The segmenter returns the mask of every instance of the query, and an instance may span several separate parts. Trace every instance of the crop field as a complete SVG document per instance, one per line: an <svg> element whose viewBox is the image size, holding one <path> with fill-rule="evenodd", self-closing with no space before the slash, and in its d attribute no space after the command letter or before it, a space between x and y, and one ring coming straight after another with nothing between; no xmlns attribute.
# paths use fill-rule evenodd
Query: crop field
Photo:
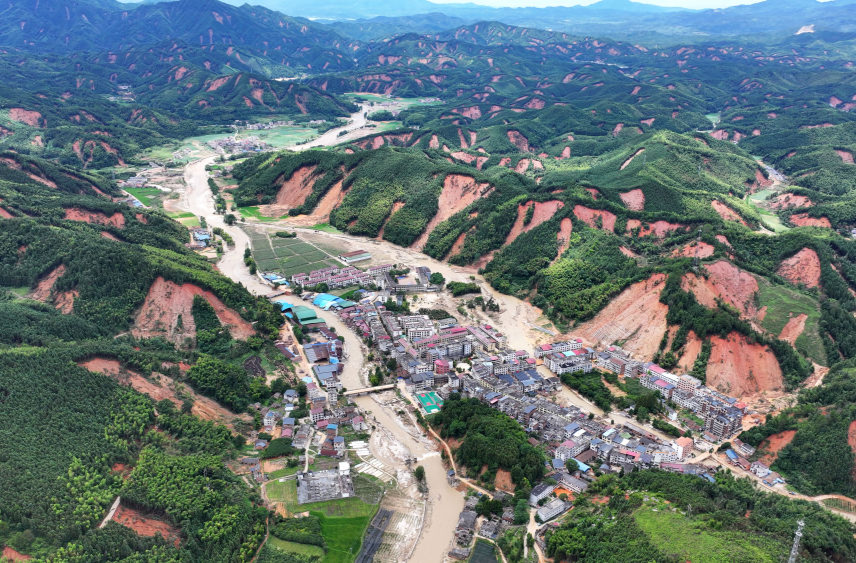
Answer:
<svg viewBox="0 0 856 563"><path fill-rule="evenodd" d="M333 266L343 266L340 262L318 248L299 239L268 238L265 234L250 231L253 256L260 271L265 272L276 272L286 277L299 273L307 272Z"/></svg>
<svg viewBox="0 0 856 563"><path fill-rule="evenodd" d="M356 496L342 499L297 505L297 480L269 482L266 486L268 498L274 502L282 502L286 510L291 513L307 511L321 520L322 532L328 548L324 562L345 563L352 562L360 550L363 534L376 513L382 492L382 488L371 480L362 476L355 476L354 483Z"/></svg>
<svg viewBox="0 0 856 563"><path fill-rule="evenodd" d="M470 563L497 563L496 550L494 545L482 539L478 539L472 551L472 554L470 558Z"/></svg>

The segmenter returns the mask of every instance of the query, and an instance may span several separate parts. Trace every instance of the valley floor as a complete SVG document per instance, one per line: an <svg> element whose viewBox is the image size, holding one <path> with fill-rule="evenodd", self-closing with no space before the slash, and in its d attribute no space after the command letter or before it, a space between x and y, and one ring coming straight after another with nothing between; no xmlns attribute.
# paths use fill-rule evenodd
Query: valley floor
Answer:
<svg viewBox="0 0 856 563"><path fill-rule="evenodd" d="M458 515L463 508L464 497L449 485L436 442L430 439L415 425L396 414L401 400L387 392L388 397L372 396L354 397L355 401L380 431L374 432L368 446L372 456L392 474L405 478L405 458L414 458L425 468L429 494L418 540L412 546L412 539L402 538L401 548L407 547L411 550L408 561L442 561L453 537ZM493 291L489 284L471 267L459 267L435 260L415 250L396 246L386 241L362 238L342 233L297 226L287 220L262 222L248 216L246 224L257 230L272 232L286 228L296 231L310 243L346 252L358 249L369 251L375 259L388 263L406 263L412 267L425 266L442 274L449 281L476 281L486 298L491 297L499 303L501 313L488 316L477 309L470 313L478 321L492 324L507 336L509 345L516 349L532 349L535 345L552 340L550 327L543 319L542 312L525 301ZM226 249L217 265L221 272L257 295L270 296L274 291L256 275L251 275L243 261L244 249L250 247L250 237L243 227L225 225L223 216L214 213L214 200L208 185L206 166L214 162L215 156L210 156L188 164L184 173L186 188L179 199L170 205L175 209L205 217L210 227L221 227L233 237L236 245ZM368 375L363 368L367 351L357 336L332 312L324 311L306 303L331 327L345 338L345 369L340 379L345 387L352 389L368 386ZM300 150L321 145L330 146L341 142L344 136L360 135L366 120L360 111L353 115L349 125L328 132L310 143L291 147ZM575 392L563 386L558 397L558 403L577 406L587 411L602 414L598 408ZM456 309L449 296L444 295L420 296L418 306ZM609 415L617 423L639 424L619 411ZM855 514L835 511L849 520L856 521ZM788 491L763 487L771 492L788 495ZM798 498L820 502L824 499L793 495ZM652 427L646 426L647 431L666 437ZM713 456L722 466L731 467L722 460ZM340 138L340 131L348 131Z"/></svg>

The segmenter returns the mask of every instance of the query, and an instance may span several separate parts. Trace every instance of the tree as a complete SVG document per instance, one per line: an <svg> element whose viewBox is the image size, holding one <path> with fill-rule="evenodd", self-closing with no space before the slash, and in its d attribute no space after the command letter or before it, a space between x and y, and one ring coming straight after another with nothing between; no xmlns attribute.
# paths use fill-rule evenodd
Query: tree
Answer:
<svg viewBox="0 0 856 563"><path fill-rule="evenodd" d="M229 213L224 216L224 221L226 225L231 226L235 224L237 220L234 214Z"/></svg>
<svg viewBox="0 0 856 563"><path fill-rule="evenodd" d="M515 525L521 525L526 523L529 519L529 512L528 501L524 499L521 499L516 502L514 509L514 519L513 521Z"/></svg>
<svg viewBox="0 0 856 563"><path fill-rule="evenodd" d="M414 476L418 481L423 482L425 478L425 471L423 466L420 465L415 468L413 472Z"/></svg>
<svg viewBox="0 0 856 563"><path fill-rule="evenodd" d="M579 470L580 469L578 463L575 459L571 458L565 462L565 464L566 468L569 473L573 473Z"/></svg>
<svg viewBox="0 0 856 563"><path fill-rule="evenodd" d="M441 286L445 285L445 277L439 272L435 272L430 275L429 282L434 285Z"/></svg>

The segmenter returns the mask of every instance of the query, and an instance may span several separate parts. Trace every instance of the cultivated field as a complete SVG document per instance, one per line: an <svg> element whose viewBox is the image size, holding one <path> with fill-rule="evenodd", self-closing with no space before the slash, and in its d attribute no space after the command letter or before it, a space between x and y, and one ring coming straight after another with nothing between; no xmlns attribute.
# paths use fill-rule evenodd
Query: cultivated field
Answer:
<svg viewBox="0 0 856 563"><path fill-rule="evenodd" d="M264 233L248 230L251 240L253 256L260 272L276 272L286 277L299 273L335 266L343 266L340 262L324 251L298 238L287 238L269 237Z"/></svg>

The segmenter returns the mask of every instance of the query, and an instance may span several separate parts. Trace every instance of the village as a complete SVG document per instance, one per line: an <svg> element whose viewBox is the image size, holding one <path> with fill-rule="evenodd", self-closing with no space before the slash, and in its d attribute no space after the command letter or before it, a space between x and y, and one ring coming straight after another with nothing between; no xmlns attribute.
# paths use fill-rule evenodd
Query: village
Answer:
<svg viewBox="0 0 856 563"><path fill-rule="evenodd" d="M533 486L528 501L538 527L535 538L543 550L544 531L573 506L573 498L601 475L653 468L686 474L714 482L717 470L726 462L752 474L767 487L784 487L784 480L760 461L747 461L756 451L734 436L760 419L746 404L710 388L689 374L674 374L652 362L637 360L616 345L595 350L578 337L562 339L527 350L510 349L505 336L491 324L461 323L451 315L414 313L407 309L407 296L443 292L443 285L426 266L410 269L403 265L381 264L361 270L352 265L372 258L361 249L337 257L345 265L285 276L272 273L258 274L266 283L287 292L274 298L299 336L299 342L281 342L276 346L294 363L305 357L312 370L301 378L306 387L306 407L301 413L300 397L291 389L283 397L283 409L264 412L265 433L279 425L279 436L293 439L293 447L303 451L314 440L318 454L339 462L320 472L297 472L298 498L307 503L351 496L349 445L341 430L363 433L370 430L365 416L348 398L373 393L396 391L422 416L435 414L453 393L478 400L516 420L528 434L530 443L548 453L546 478ZM567 383L588 373L625 383L631 381L656 395L661 407L652 424L629 422L627 415L617 425L607 412L603 415L557 400L560 393L569 391ZM340 377L347 359L342 338L319 317L315 309L332 312L369 347L371 353L383 363L387 377L372 376L370 386L345 390ZM451 559L468 559L477 537L494 540L514 525L513 508L507 507L501 516L479 517L474 508L483 492L472 486L476 494L467 498L448 555ZM449 467L448 478L451 485L472 484ZM253 475L260 481L267 479L257 464ZM494 490L491 498L508 497L506 492ZM310 459L304 455L300 462L308 469ZM338 296L328 291L352 289ZM355 447L365 448L362 434ZM676 430L669 435L658 430L665 428ZM632 406L622 414L633 414Z"/></svg>

